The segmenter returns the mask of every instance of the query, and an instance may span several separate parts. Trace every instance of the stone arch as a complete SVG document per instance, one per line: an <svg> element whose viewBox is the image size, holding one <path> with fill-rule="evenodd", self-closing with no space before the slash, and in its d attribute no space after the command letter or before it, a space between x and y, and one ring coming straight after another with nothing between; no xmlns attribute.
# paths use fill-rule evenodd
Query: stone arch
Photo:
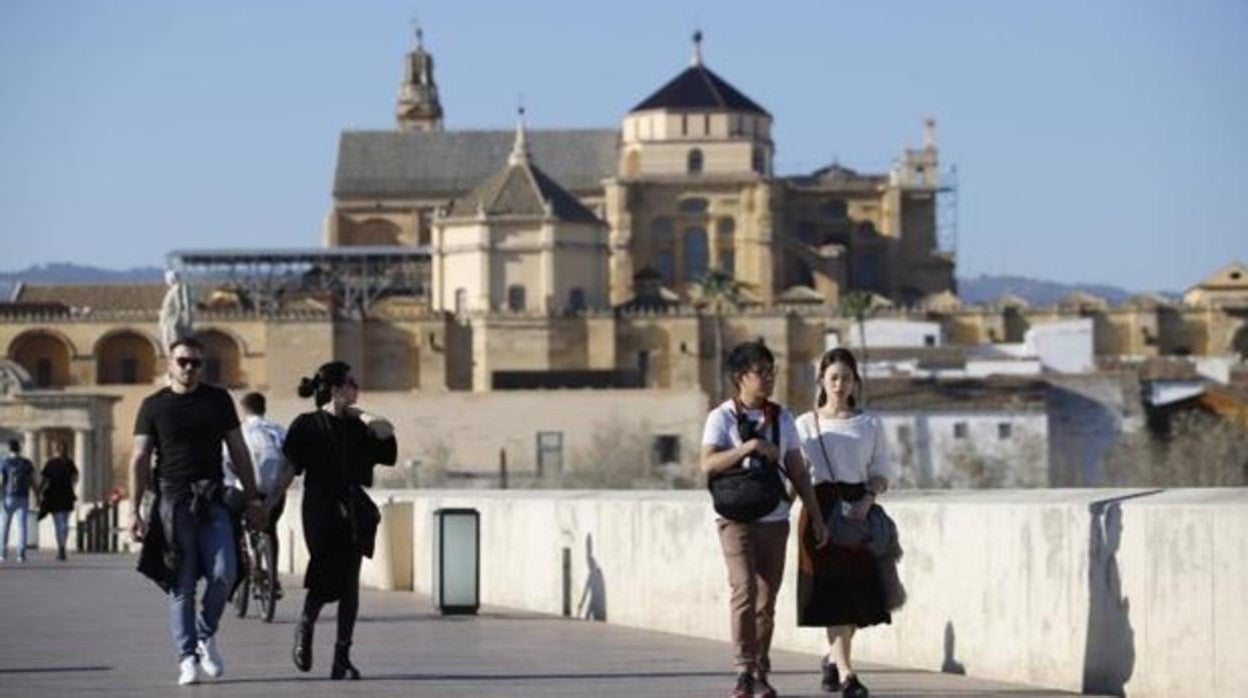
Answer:
<svg viewBox="0 0 1248 698"><path fill-rule="evenodd" d="M72 383L71 360L75 353L72 343L60 333L50 329L38 328L23 332L13 339L7 351L7 357L21 366L30 375L34 388L57 388L66 386Z"/></svg>
<svg viewBox="0 0 1248 698"><path fill-rule="evenodd" d="M157 371L157 359L160 354L157 342L147 334L130 328L123 328L108 332L96 342L94 353L96 360L96 384L148 384L153 382Z"/></svg>
<svg viewBox="0 0 1248 698"><path fill-rule="evenodd" d="M687 158L687 173L692 175L701 174L704 169L704 158L703 153L699 148L694 148L688 151Z"/></svg>
<svg viewBox="0 0 1248 698"><path fill-rule="evenodd" d="M401 229L397 225L387 220L379 218L371 218L351 226L350 235L344 244L352 246L395 246L400 244Z"/></svg>
<svg viewBox="0 0 1248 698"><path fill-rule="evenodd" d="M202 376L206 382L229 388L242 387L246 382L243 375L241 359L243 354L242 343L232 333L220 328L209 328L196 332L196 337L204 346L205 363Z"/></svg>

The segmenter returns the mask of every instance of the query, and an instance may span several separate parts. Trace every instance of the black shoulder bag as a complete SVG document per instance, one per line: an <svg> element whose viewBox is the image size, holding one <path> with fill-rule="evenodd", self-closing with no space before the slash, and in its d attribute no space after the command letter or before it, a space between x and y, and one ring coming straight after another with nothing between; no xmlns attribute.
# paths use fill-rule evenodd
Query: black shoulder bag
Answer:
<svg viewBox="0 0 1248 698"><path fill-rule="evenodd" d="M364 490L357 475L350 470L345 448L339 442L332 423L322 411L321 418L331 444L331 452L338 464L346 484L344 493L338 503L339 510L348 526L352 543L363 557L372 558L375 548L375 535L381 520L380 510Z"/></svg>
<svg viewBox="0 0 1248 698"><path fill-rule="evenodd" d="M726 519L742 523L750 523L772 512L787 496L781 474L788 475L781 462L769 462L751 454L734 466L708 478L708 488L711 494L715 511ZM739 407L734 413L737 420L738 433L743 443L754 438L763 438L756 426L748 417L745 409ZM780 409L775 403L767 402L764 407L764 420L771 423L771 442L779 446L779 429Z"/></svg>

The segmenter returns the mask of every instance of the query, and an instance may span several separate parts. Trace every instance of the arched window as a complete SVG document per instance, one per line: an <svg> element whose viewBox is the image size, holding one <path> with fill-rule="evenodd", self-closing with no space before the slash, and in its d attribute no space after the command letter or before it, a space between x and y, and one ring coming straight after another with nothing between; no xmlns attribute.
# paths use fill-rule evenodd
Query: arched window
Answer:
<svg viewBox="0 0 1248 698"><path fill-rule="evenodd" d="M95 349L97 365L97 384L140 384L152 382L156 374L156 351L154 342L146 336L131 330L123 330L108 335L98 342Z"/></svg>
<svg viewBox="0 0 1248 698"><path fill-rule="evenodd" d="M688 174L701 174L703 171L703 154L700 149L694 148L689 151L687 158L687 170Z"/></svg>
<svg viewBox="0 0 1248 698"><path fill-rule="evenodd" d="M726 273L735 274L735 220L730 217L722 217L718 219L716 227L719 268Z"/></svg>
<svg viewBox="0 0 1248 698"><path fill-rule="evenodd" d="M20 334L10 345L9 358L24 368L30 375L36 388L62 387L70 383L70 365L71 349L65 340L50 332L35 330Z"/></svg>
<svg viewBox="0 0 1248 698"><path fill-rule="evenodd" d="M524 286L520 285L513 285L508 288L508 309L512 312L523 312L526 308L526 291Z"/></svg>
<svg viewBox="0 0 1248 698"><path fill-rule="evenodd" d="M699 227L694 227L685 230L682 235L684 272L683 276L686 281L690 281L703 277L707 271L709 264L709 251L706 231Z"/></svg>
<svg viewBox="0 0 1248 698"><path fill-rule="evenodd" d="M666 218L657 218L653 223L655 254L655 269L662 277L665 282L673 282L675 275L675 263L673 230L671 220Z"/></svg>
<svg viewBox="0 0 1248 698"><path fill-rule="evenodd" d="M244 384L241 368L241 357L242 353L238 344L232 336L219 330L208 330L197 333L197 337L205 346L205 361L202 377L207 382L225 387L238 387Z"/></svg>

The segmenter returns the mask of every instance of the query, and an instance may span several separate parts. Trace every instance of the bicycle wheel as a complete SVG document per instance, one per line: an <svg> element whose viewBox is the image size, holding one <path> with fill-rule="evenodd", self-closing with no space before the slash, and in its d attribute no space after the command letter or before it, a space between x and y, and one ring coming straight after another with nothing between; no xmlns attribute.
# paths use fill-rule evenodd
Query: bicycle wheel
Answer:
<svg viewBox="0 0 1248 698"><path fill-rule="evenodd" d="M238 544L243 546L243 554L239 556L242 561L243 569L238 571L240 580L235 589L232 601L236 611L237 617L242 618L246 616L251 594L251 568L251 554L246 542L246 535Z"/></svg>
<svg viewBox="0 0 1248 698"><path fill-rule="evenodd" d="M257 580L262 593L260 597L262 615L264 622L272 622L275 614L277 595L277 577L275 553L271 538L268 534L260 534L258 538L257 563L258 563Z"/></svg>

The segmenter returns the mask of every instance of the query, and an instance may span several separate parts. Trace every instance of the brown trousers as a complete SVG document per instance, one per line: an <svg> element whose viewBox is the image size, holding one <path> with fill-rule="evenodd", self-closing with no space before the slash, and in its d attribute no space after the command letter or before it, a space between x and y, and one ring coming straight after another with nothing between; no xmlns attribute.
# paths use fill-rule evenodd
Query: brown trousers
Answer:
<svg viewBox="0 0 1248 698"><path fill-rule="evenodd" d="M720 519L718 523L719 535L727 569L731 591L730 602L731 629L735 653L735 665L739 671L770 672L769 651L774 628L775 602L783 577L789 526L789 521L741 523Z"/></svg>

